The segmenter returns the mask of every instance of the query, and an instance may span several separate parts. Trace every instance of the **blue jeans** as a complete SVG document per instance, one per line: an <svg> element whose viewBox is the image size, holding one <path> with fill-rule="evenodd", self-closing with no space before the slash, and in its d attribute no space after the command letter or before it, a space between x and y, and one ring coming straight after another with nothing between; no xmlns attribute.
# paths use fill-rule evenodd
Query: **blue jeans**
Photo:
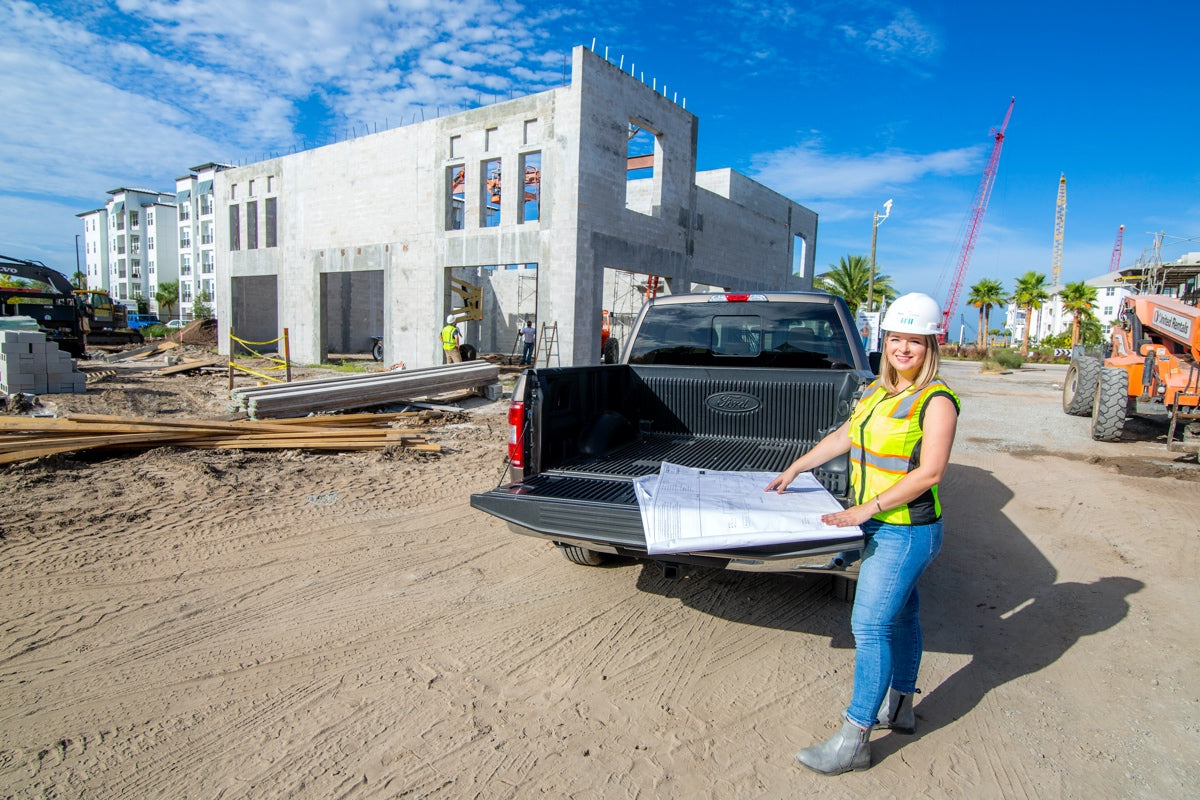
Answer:
<svg viewBox="0 0 1200 800"><path fill-rule="evenodd" d="M520 364L529 364L533 362L533 354L535 342L523 342L523 350Z"/></svg>
<svg viewBox="0 0 1200 800"><path fill-rule="evenodd" d="M847 719L861 727L872 727L889 687L906 694L914 693L923 647L919 615L918 580L940 550L943 537L943 522L916 526L896 525L870 520L862 526L866 539L851 620L856 646L854 686L851 703L846 712Z"/></svg>

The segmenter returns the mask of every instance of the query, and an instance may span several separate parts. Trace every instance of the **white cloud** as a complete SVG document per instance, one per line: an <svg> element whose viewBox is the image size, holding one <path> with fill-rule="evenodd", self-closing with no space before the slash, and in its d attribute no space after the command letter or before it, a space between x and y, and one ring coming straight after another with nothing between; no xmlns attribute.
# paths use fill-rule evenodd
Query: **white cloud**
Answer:
<svg viewBox="0 0 1200 800"><path fill-rule="evenodd" d="M984 151L982 145L923 154L890 151L865 155L827 153L817 144L806 143L777 151L756 155L751 158L749 170L750 175L790 197L803 198L802 202L827 199L850 198L872 193L883 193L930 176L950 176L966 174L977 169Z"/></svg>

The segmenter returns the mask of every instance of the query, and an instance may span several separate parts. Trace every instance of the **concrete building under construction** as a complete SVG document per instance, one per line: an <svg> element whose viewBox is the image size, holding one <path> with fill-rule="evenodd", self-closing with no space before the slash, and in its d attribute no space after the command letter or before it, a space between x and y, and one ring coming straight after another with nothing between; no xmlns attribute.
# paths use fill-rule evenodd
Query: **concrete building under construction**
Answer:
<svg viewBox="0 0 1200 800"><path fill-rule="evenodd" d="M420 367L442 362L438 332L447 314L458 312L465 340L484 352L510 353L523 320L557 327L550 365L597 363L600 357L602 312L609 311L618 338L651 286L672 293L697 289L778 290L812 288L817 214L729 168L696 173L698 119L680 104L581 46L573 51L570 83L556 89L215 173L216 314L221 321L221 351L228 352L230 331L240 339L266 342L288 328L292 360L314 364L332 353L369 352L372 336L383 336L385 360Z"/></svg>

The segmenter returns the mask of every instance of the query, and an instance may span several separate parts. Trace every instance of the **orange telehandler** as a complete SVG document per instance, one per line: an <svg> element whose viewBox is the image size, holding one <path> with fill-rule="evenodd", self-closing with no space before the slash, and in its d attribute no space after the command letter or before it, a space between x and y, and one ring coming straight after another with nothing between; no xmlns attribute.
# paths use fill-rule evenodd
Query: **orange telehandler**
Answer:
<svg viewBox="0 0 1200 800"><path fill-rule="evenodd" d="M1069 414L1092 417L1092 437L1101 441L1119 441L1129 413L1169 420L1167 448L1175 452L1200 452L1200 309L1169 296L1148 294L1126 297L1119 321L1112 329L1110 355L1101 362L1098 358L1083 356L1075 359L1069 367L1063 390L1063 408Z"/></svg>

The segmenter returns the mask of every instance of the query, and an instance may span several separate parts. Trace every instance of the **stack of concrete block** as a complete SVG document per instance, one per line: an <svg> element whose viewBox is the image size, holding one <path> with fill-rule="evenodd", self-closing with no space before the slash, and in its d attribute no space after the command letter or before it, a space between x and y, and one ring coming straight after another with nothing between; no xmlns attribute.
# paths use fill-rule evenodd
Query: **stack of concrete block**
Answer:
<svg viewBox="0 0 1200 800"><path fill-rule="evenodd" d="M3 331L3 340L0 344L0 393L6 394L27 393L36 394L59 393L86 393L86 379L84 373L78 370L70 354L60 350L57 344L47 340L44 333L23 331Z"/></svg>

